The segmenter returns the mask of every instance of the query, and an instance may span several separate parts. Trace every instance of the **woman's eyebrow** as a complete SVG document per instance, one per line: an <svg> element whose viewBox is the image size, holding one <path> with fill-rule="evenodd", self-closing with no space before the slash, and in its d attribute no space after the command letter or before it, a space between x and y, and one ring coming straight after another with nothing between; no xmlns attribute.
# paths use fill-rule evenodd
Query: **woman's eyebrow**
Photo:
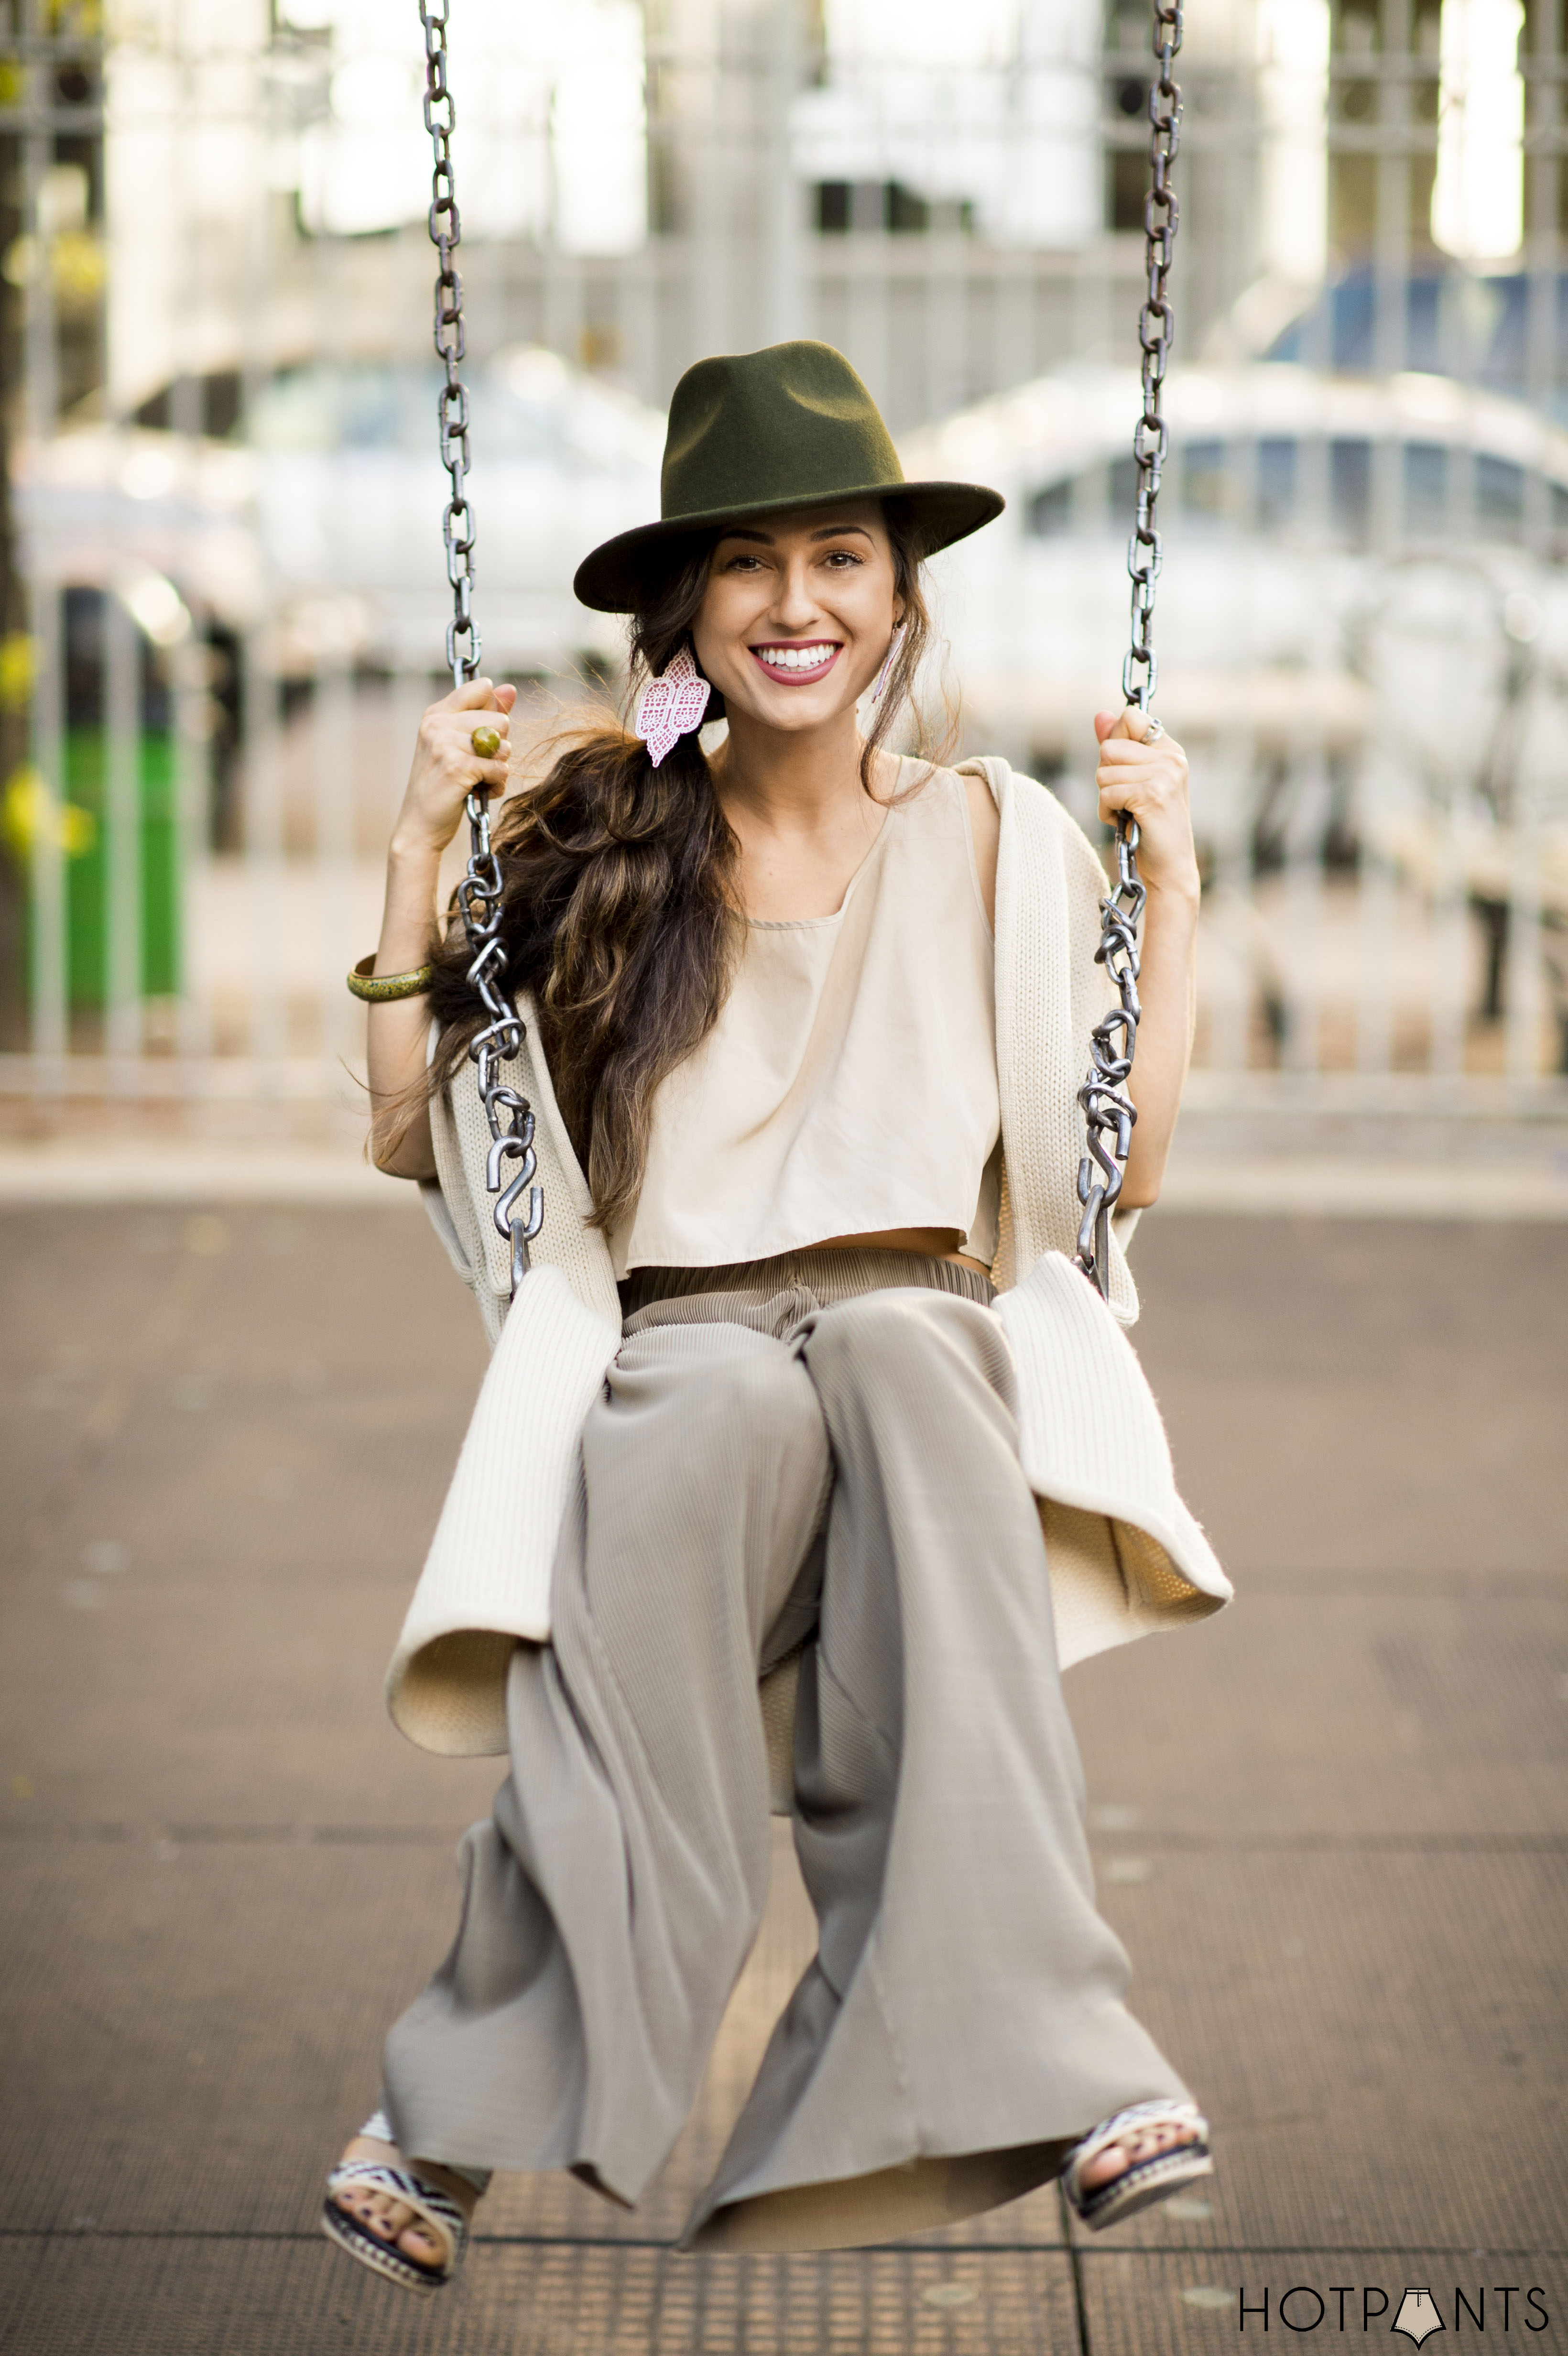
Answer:
<svg viewBox="0 0 1568 2356"><path fill-rule="evenodd" d="M870 541L872 537L868 527L853 522L842 522L815 529L810 535L811 541L816 542L856 533ZM742 541L771 547L775 544L773 535L762 530L736 527L723 531L719 544L723 545L732 541Z"/></svg>

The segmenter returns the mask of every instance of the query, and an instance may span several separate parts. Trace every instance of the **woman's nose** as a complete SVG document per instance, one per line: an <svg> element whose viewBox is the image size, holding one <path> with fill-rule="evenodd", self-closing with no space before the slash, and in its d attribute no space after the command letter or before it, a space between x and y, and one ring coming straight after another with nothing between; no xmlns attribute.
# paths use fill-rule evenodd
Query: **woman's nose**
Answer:
<svg viewBox="0 0 1568 2356"><path fill-rule="evenodd" d="M796 632L805 629L817 616L817 608L810 589L806 565L790 566L782 585L775 610L782 626Z"/></svg>

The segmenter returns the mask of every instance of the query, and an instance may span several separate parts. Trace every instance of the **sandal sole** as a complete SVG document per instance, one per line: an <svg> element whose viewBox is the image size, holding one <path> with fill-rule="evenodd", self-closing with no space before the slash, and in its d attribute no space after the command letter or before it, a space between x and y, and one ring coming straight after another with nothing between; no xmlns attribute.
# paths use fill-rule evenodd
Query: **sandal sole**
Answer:
<svg viewBox="0 0 1568 2356"><path fill-rule="evenodd" d="M1100 2232L1174 2194L1186 2184L1213 2174L1212 2156L1205 2144L1188 2144L1151 2159L1111 2180L1099 2200L1087 2201L1083 2209L1069 2201L1076 2215L1088 2231Z"/></svg>

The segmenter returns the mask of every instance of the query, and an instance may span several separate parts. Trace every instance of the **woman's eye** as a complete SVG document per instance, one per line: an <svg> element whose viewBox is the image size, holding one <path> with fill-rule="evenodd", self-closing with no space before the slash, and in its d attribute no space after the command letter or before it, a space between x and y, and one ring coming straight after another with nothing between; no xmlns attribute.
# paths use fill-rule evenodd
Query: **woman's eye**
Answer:
<svg viewBox="0 0 1568 2356"><path fill-rule="evenodd" d="M862 561L858 552L846 550L829 552L827 561L829 564L840 569L859 566Z"/></svg>

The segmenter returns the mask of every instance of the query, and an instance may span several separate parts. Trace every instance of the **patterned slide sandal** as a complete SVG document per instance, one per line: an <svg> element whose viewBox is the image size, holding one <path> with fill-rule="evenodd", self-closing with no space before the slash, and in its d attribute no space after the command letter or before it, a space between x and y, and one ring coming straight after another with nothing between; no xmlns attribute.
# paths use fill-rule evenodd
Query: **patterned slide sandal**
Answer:
<svg viewBox="0 0 1568 2356"><path fill-rule="evenodd" d="M1093 2231L1102 2231L1174 2192L1188 2182L1212 2173L1212 2161L1207 2141L1208 2123L1193 2104L1157 2099L1132 2105L1107 2119L1074 2146L1062 2165L1061 2181L1065 2196L1077 2217ZM1175 2126L1189 2131L1192 2138L1137 2159L1102 2184L1087 2189L1082 2180L1084 2168L1112 2145L1159 2126Z"/></svg>
<svg viewBox="0 0 1568 2356"><path fill-rule="evenodd" d="M403 2287L422 2294L439 2289L453 2278L467 2244L468 2226L461 2206L451 2195L405 2169L370 2160L349 2160L337 2165L328 2175L321 2222L326 2236L366 2266ZM387 2193L410 2208L446 2249L440 2265L427 2265L411 2257L337 2204L336 2193L352 2183Z"/></svg>

